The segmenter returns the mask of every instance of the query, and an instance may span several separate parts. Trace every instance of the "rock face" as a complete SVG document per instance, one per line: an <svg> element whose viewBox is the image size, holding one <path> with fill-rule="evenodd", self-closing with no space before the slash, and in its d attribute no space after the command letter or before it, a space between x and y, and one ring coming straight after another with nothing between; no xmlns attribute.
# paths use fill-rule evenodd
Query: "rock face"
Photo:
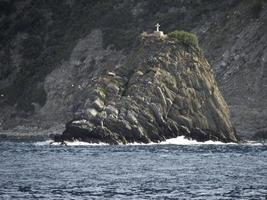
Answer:
<svg viewBox="0 0 267 200"><path fill-rule="evenodd" d="M10 130L19 135L22 129L25 133L34 134L52 129L56 132L63 127L65 122L71 120L80 103L76 101L77 93L85 87L90 79L98 75L90 73L89 79L84 76L92 70L107 70L116 66L124 65L124 57L128 57L129 49L138 34L143 31L154 32L156 22L161 24L161 30L168 33L177 29L189 31L196 34L207 59L211 64L216 79L221 92L229 106L232 122L237 131L238 135L245 139L251 138L256 132L266 132L267 128L267 66L266 42L267 38L267 2L263 0L229 0L225 1L203 0L157 0L137 0L133 1L125 0L78 1L72 0L51 1L19 0L6 0L0 2L0 131Z"/></svg>
<svg viewBox="0 0 267 200"><path fill-rule="evenodd" d="M148 36L141 36L132 51L126 59L123 65L111 65L102 70L96 69L89 72L88 77L94 76L82 90L81 92L77 92L75 98L80 103L76 110L74 119L66 124L66 129L61 136L65 140L79 140L96 143L103 142L111 144L127 143L132 142L140 142L144 143L161 141L181 135L200 141L213 140L217 140L225 142L237 142L235 131L230 121L228 108L218 89L217 85L214 79L212 71L206 59L198 48L179 43L176 39L164 38L154 35Z"/></svg>

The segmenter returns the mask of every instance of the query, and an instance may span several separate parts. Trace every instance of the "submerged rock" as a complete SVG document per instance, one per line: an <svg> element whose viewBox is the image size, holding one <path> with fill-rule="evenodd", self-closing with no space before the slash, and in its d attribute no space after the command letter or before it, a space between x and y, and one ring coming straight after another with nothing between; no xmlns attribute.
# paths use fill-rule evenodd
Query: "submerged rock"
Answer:
<svg viewBox="0 0 267 200"><path fill-rule="evenodd" d="M109 71L104 70L96 72L93 71L89 74L95 74L94 80L89 85L77 98L80 103L79 108L80 112L74 119L67 123L66 128L62 135L62 138L69 141L78 140L95 143L103 142L113 144L136 142L142 143L159 142L182 135L199 141L216 140L224 142L238 142L235 132L235 130L230 121L228 108L218 88L210 67L199 48L183 44L174 39L146 36L144 36L139 39L127 60L126 65L116 68L111 65ZM111 77L110 70L114 74Z"/></svg>

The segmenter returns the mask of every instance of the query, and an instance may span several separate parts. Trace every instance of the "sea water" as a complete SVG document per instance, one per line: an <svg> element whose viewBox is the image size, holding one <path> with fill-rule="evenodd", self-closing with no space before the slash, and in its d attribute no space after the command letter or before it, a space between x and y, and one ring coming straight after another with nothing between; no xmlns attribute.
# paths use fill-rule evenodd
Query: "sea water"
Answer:
<svg viewBox="0 0 267 200"><path fill-rule="evenodd" d="M200 143L182 138L176 138L160 144L139 145L141 144L109 146L104 144L100 145L90 145L80 142L68 143L68 147L57 144L49 145L50 141L42 142L0 141L0 199L100 199L263 199L267 199L267 146L260 144L228 144L208 142Z"/></svg>

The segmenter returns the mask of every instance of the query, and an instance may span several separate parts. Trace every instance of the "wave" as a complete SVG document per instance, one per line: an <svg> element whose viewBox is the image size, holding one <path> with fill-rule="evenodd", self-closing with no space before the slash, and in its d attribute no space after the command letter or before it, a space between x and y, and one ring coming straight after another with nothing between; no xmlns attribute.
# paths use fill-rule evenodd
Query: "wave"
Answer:
<svg viewBox="0 0 267 200"><path fill-rule="evenodd" d="M183 136L179 136L175 138L168 139L159 143L150 143L146 144L142 143L130 143L126 145L245 145L260 146L265 144L254 142L256 141L247 141L249 142L239 144L235 143L225 143L218 141L211 141L211 140L203 142L199 142L195 140L188 139ZM108 145L110 144L104 143L90 143L79 141L75 141L73 142L66 142L67 146L99 146ZM53 140L48 140L46 141L36 142L33 144L40 146L48 145L57 146L61 145L63 144L56 142L51 141Z"/></svg>
<svg viewBox="0 0 267 200"><path fill-rule="evenodd" d="M134 143L126 144L129 145L237 145L237 143L225 143L218 141L213 141L211 140L203 142L199 142L195 140L185 138L184 136L179 136L175 138L168 139L159 143L150 143L146 144Z"/></svg>
<svg viewBox="0 0 267 200"><path fill-rule="evenodd" d="M79 141L69 142L67 141L65 142L67 146L97 146L108 145L110 144L104 143L91 143ZM63 144L59 142L53 142L53 140L49 140L45 141L35 142L34 144L38 146L43 146L47 145L56 146L60 146Z"/></svg>
<svg viewBox="0 0 267 200"><path fill-rule="evenodd" d="M167 140L160 143L161 144L165 144L182 145L234 145L237 143L225 143L218 141L211 141L211 140L203 142L199 142L195 140L188 139L183 136L179 136L175 138L167 139Z"/></svg>

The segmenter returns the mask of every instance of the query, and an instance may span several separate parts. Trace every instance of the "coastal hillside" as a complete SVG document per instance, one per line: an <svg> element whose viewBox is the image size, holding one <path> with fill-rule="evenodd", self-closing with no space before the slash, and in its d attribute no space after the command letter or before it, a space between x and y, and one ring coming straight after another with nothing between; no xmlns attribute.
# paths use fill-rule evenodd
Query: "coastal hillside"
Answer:
<svg viewBox="0 0 267 200"><path fill-rule="evenodd" d="M13 130L20 133L30 130L60 130L64 131L64 124L73 118L81 106L84 99L74 98L80 92L87 88L81 77L86 73L91 80L98 76L97 71L101 71L110 66L124 66L130 55L136 39L143 31L154 32L156 22L161 24L160 29L167 33L178 29L195 33L199 39L199 45L213 69L218 86L230 109L231 120L239 135L247 139L258 132L265 133L266 129L267 110L266 69L266 22L267 18L266 1L262 0L234 0L224 1L202 0L138 0L134 1L124 0L80 0L45 1L23 0L1 0L0 5L0 112L0 130ZM90 60L90 68L82 66Z"/></svg>

